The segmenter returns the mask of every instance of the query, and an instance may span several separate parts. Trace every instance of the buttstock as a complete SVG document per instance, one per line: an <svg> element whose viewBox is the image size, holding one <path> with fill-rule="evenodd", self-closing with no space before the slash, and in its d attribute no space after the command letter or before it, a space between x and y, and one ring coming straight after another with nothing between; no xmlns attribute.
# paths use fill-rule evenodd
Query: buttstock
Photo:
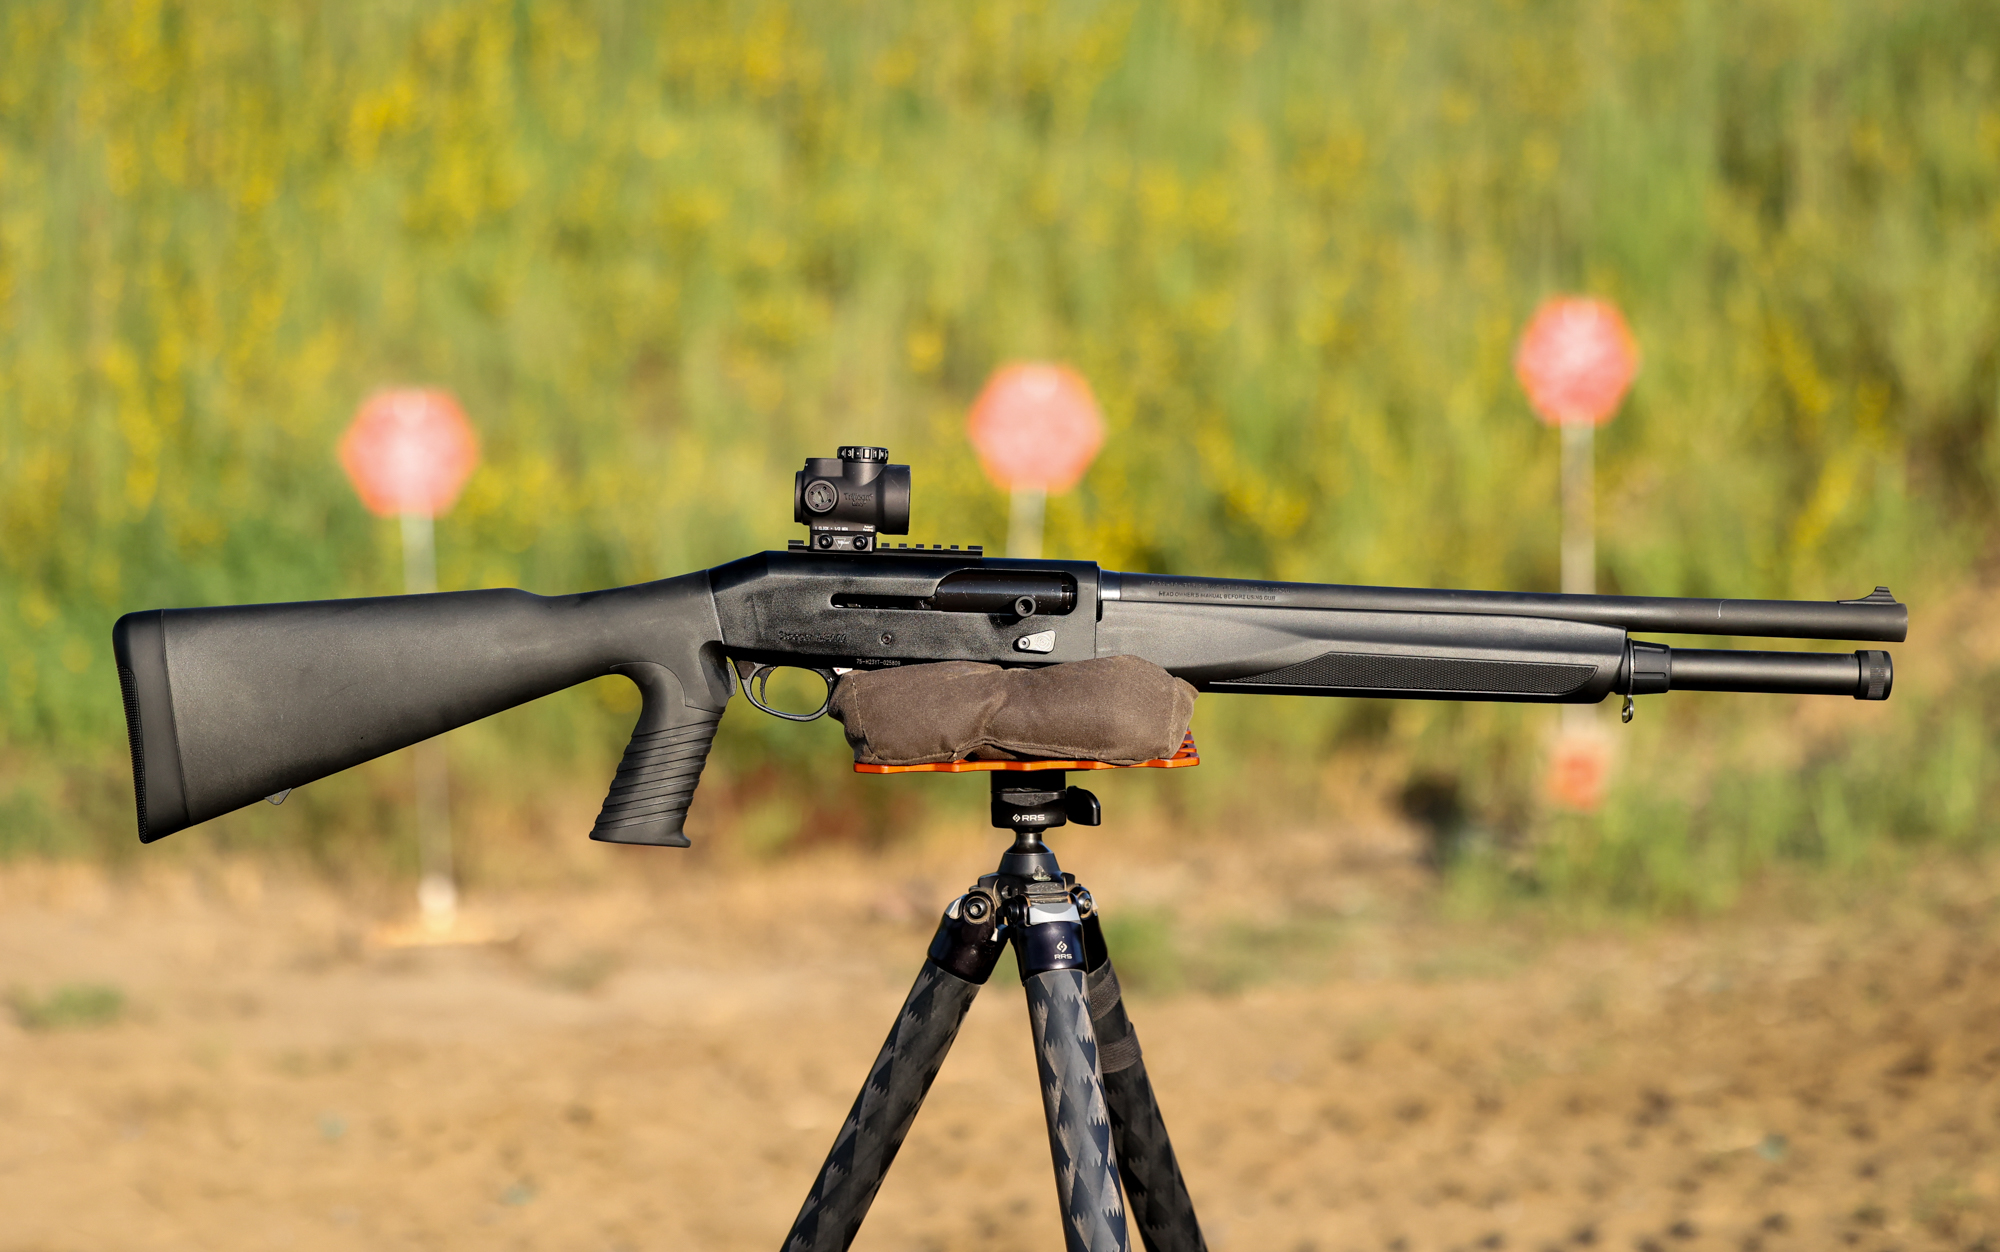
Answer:
<svg viewBox="0 0 2000 1252"><path fill-rule="evenodd" d="M120 618L113 633L130 735L140 838L148 842L506 709L608 673L627 672L646 695L639 731L646 734L649 720L685 728L706 723L710 737L730 690L718 650L720 632L706 573L579 596L541 597L513 589L367 599L139 612ZM616 815L609 799L594 836L602 838L607 816L628 818L612 827L652 844L685 845L679 829L708 745L693 757L680 750L664 775L656 752L648 781L668 783L678 805L626 806Z"/></svg>

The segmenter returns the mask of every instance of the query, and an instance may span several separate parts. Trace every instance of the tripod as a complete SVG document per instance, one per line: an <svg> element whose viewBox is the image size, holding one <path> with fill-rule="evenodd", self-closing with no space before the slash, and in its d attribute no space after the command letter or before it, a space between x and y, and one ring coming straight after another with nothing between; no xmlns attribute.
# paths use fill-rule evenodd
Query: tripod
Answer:
<svg viewBox="0 0 2000 1252"><path fill-rule="evenodd" d="M1070 823L1099 824L1100 804L1090 791L1066 786L1060 770L1027 775L1028 783L991 771L992 824L1016 834L997 868L947 906L921 969L790 1231L784 1252L842 1252L850 1246L972 1003L1009 942L1014 948L1026 995L1068 1252L1127 1252L1127 1201L1146 1252L1207 1252L1160 1113L1104 942L1099 914L1090 893L1060 867L1038 832Z"/></svg>

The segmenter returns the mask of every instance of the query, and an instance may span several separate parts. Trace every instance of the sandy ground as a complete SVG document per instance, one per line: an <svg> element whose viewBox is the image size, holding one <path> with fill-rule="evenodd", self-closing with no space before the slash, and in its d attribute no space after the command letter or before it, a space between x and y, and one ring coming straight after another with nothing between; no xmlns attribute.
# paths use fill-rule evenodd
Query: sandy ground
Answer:
<svg viewBox="0 0 2000 1252"><path fill-rule="evenodd" d="M0 869L0 980L17 1009L0 1023L0 1252L276 1249L776 1249L914 971L938 906L990 863L999 843L971 838L884 857L829 851L758 867L606 848L631 874L596 887L476 896L470 918L502 941L431 949L381 942L401 903L377 891L336 890L245 863L211 863L114 880L77 867ZM1241 842L1237 861L1200 863L1094 833L1057 844L1109 913L1151 918L1153 950L1131 953L1160 989L1131 1007L1211 1245L1220 1250L2000 1248L2000 873L1952 865L1855 907L1770 907L1698 926L1576 930L1441 921L1404 846L1303 833ZM1061 1243L1019 984L1003 971L980 999L857 1243L860 1250L1059 1249ZM93 1008L89 984L116 987L123 1011Z"/></svg>

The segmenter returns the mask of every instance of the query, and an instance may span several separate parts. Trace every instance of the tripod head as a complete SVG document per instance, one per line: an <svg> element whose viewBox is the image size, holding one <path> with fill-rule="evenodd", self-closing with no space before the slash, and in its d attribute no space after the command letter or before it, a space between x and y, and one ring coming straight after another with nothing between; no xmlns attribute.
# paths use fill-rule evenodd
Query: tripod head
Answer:
<svg viewBox="0 0 2000 1252"><path fill-rule="evenodd" d="M1092 792L1081 788L1064 785L1065 775L1061 770L1035 772L1030 778L1009 777L1006 772L996 771L990 774L991 820L995 828L1010 828L1023 835L1073 822L1094 827L1101 823L1101 804Z"/></svg>
<svg viewBox="0 0 2000 1252"><path fill-rule="evenodd" d="M1055 858L1039 837L1038 832L1070 823L1093 826L1101 823L1101 804L1089 790L1064 785L1064 771L1035 771L1030 782L1001 771L990 772L991 818L993 827L1014 830L1016 839L1002 859L999 873L1029 878L1060 876Z"/></svg>

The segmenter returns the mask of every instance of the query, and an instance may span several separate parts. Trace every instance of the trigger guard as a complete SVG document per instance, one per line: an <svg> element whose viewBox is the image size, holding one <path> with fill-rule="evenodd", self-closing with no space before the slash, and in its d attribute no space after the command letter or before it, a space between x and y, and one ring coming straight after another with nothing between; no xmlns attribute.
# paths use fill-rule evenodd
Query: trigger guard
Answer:
<svg viewBox="0 0 2000 1252"><path fill-rule="evenodd" d="M765 690L769 675L777 669L786 667L753 662L750 672L745 676L738 670L741 689L746 699L754 706L770 715L789 721L805 723L817 720L828 712L837 675L828 669L800 666L788 667L806 669L821 677L826 685L826 696L819 708L808 714L789 713L770 707L758 695Z"/></svg>

